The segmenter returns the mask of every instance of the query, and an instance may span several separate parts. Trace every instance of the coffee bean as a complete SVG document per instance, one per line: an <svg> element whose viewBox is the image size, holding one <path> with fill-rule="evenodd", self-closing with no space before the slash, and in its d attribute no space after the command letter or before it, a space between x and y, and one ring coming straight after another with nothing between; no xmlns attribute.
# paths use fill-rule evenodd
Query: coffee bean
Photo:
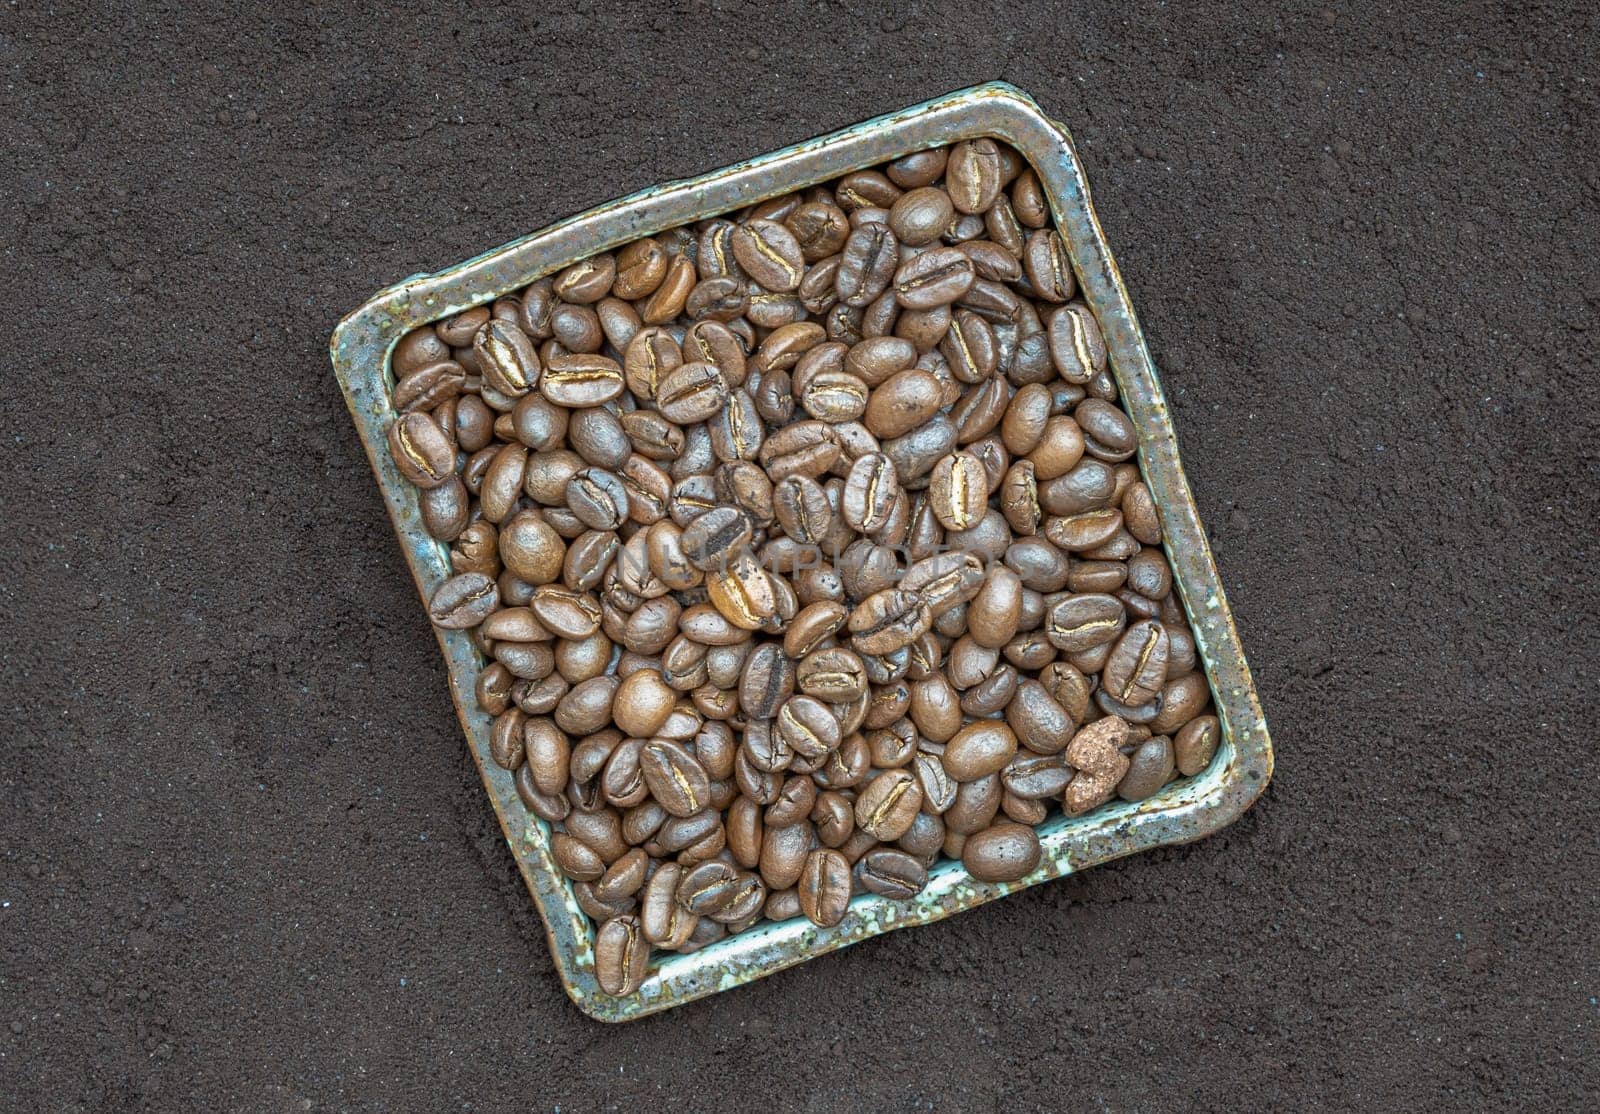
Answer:
<svg viewBox="0 0 1600 1114"><path fill-rule="evenodd" d="M455 452L447 435L427 413L412 412L399 417L389 427L388 442L392 459L403 477L417 487L425 489L436 488L454 479Z"/></svg>
<svg viewBox="0 0 1600 1114"><path fill-rule="evenodd" d="M888 522L900 492L895 466L887 456L876 452L862 455L851 467L840 502L840 508L846 523L854 529L869 534L883 528Z"/></svg>
<svg viewBox="0 0 1600 1114"><path fill-rule="evenodd" d="M954 312L950 326L939 346L939 351L945 358L953 375L963 383L977 383L994 374L998 363L998 351L993 331L987 321L967 308Z"/></svg>
<svg viewBox="0 0 1600 1114"><path fill-rule="evenodd" d="M507 397L519 397L539 385L541 370L540 361L531 341L515 324L501 320L490 320L479 328L472 341L472 349L486 384Z"/></svg>
<svg viewBox="0 0 1600 1114"><path fill-rule="evenodd" d="M751 220L736 227L731 236L731 246L735 258L744 272L769 291L780 292L794 291L798 286L804 271L804 253L794 235L782 224L765 220Z"/></svg>
<svg viewBox="0 0 1600 1114"><path fill-rule="evenodd" d="M1001 158L998 146L992 139L982 138L956 144L950 152L946 173L947 187L955 209L963 214L981 214L993 204L1002 186Z"/></svg>
<svg viewBox="0 0 1600 1114"><path fill-rule="evenodd" d="M900 266L894 277L894 292L896 300L902 307L912 310L928 310L955 302L965 295L975 279L974 265L970 257L956 248L930 248Z"/></svg>
<svg viewBox="0 0 1600 1114"><path fill-rule="evenodd" d="M1123 704L1140 705L1157 697L1165 683L1167 671L1168 638L1164 627L1158 622L1147 620L1130 626L1118 639L1105 664L1102 682L1107 693Z"/></svg>
<svg viewBox="0 0 1600 1114"><path fill-rule="evenodd" d="M675 368L659 385L657 400L661 413L671 421L683 424L703 421L719 412L727 400L729 385L717 366L704 363L688 363Z"/></svg>
<svg viewBox="0 0 1600 1114"><path fill-rule="evenodd" d="M808 919L822 927L830 927L842 921L850 901L852 882L850 863L837 850L820 849L811 851L807 856L797 886L801 910Z"/></svg>
<svg viewBox="0 0 1600 1114"><path fill-rule="evenodd" d="M887 654L908 645L928 630L933 619L926 601L909 591L894 589L884 589L869 596L852 612L847 625L856 651L869 654Z"/></svg>
<svg viewBox="0 0 1600 1114"><path fill-rule="evenodd" d="M1059 234L1052 230L1041 229L1032 233L1027 239L1022 259L1029 282L1038 296L1048 302L1063 303L1072 298L1075 287L1074 278L1065 246Z"/></svg>
<svg viewBox="0 0 1600 1114"><path fill-rule="evenodd" d="M576 353L551 357L540 383L540 391L547 400L556 405L572 408L597 406L620 395L624 387L623 370L617 362L603 355Z"/></svg>
<svg viewBox="0 0 1600 1114"><path fill-rule="evenodd" d="M1088 309L1079 303L1070 303L1053 310L1048 320L1050 354L1056 368L1064 380L1072 384L1086 384L1106 369L1106 349L1098 326Z"/></svg>
<svg viewBox="0 0 1600 1114"><path fill-rule="evenodd" d="M938 180L944 172L948 155L945 148L936 148L931 150L919 151L896 160L886 166L886 176L896 185L906 189L929 185Z"/></svg>
<svg viewBox="0 0 1600 1114"><path fill-rule="evenodd" d="M919 861L903 851L882 848L868 852L858 863L856 871L862 885L868 892L896 900L909 899L924 889L927 883L927 871Z"/></svg>
<svg viewBox="0 0 1600 1114"><path fill-rule="evenodd" d="M1197 776L1210 765L1220 742L1220 725L1216 716L1200 716L1186 724L1173 739L1177 770L1186 777Z"/></svg>
<svg viewBox="0 0 1600 1114"><path fill-rule="evenodd" d="M1017 752L1017 738L1003 721L981 720L964 726L946 745L942 759L946 771L958 782L974 781L1001 770L1010 762Z"/></svg>
<svg viewBox="0 0 1600 1114"><path fill-rule="evenodd" d="M695 567L704 571L725 569L734 557L744 552L752 536L752 525L748 516L738 508L722 506L708 511L694 519L683 532L681 544L684 554Z"/></svg>
<svg viewBox="0 0 1600 1114"><path fill-rule="evenodd" d="M985 882L1010 882L1025 876L1039 865L1041 850L1037 836L1031 828L1014 823L1002 822L967 837L960 860L972 878Z"/></svg>
<svg viewBox="0 0 1600 1114"><path fill-rule="evenodd" d="M1174 749L1172 740L1165 736L1158 736L1141 743L1131 756L1129 769L1117 786L1116 793L1122 800L1133 802L1142 801L1152 796L1170 780L1175 770Z"/></svg>
<svg viewBox="0 0 1600 1114"><path fill-rule="evenodd" d="M955 212L950 197L944 190L928 186L912 189L897 198L889 210L888 224L901 243L912 246L923 246L936 242L954 218Z"/></svg>
<svg viewBox="0 0 1600 1114"><path fill-rule="evenodd" d="M965 530L977 523L987 509L988 491L985 472L977 458L968 452L958 452L942 458L933 470L929 487L930 506L941 524L950 530Z"/></svg>
<svg viewBox="0 0 1600 1114"><path fill-rule="evenodd" d="M442 582L435 591L429 602L429 614L435 625L448 629L466 629L477 625L489 616L499 604L496 582L482 573L471 572L456 575Z"/></svg>
<svg viewBox="0 0 1600 1114"><path fill-rule="evenodd" d="M899 245L893 232L887 224L871 223L854 229L845 242L836 278L836 291L840 300L845 306L858 308L867 306L887 288L899 264Z"/></svg>
<svg viewBox="0 0 1600 1114"><path fill-rule="evenodd" d="M596 937L594 959L596 978L603 992L613 996L623 996L635 993L643 983L647 973L649 946L637 916L626 915L610 918L600 928Z"/></svg>
<svg viewBox="0 0 1600 1114"><path fill-rule="evenodd" d="M1097 398L1089 398L1080 403L1074 411L1074 419L1083 431L1086 451L1099 459L1115 463L1131 458L1138 446L1138 437L1131 420L1122 410L1111 403Z"/></svg>
<svg viewBox="0 0 1600 1114"><path fill-rule="evenodd" d="M805 821L780 828L769 827L765 829L760 860L758 867L761 879L770 889L786 889L797 884L803 871L805 860L811 849L814 835L809 823Z"/></svg>
<svg viewBox="0 0 1600 1114"><path fill-rule="evenodd" d="M1070 652L1085 650L1111 642L1121 634L1126 624L1126 614L1122 604L1115 597L1091 593L1068 596L1051 609L1046 621L1046 633L1053 645Z"/></svg>
<svg viewBox="0 0 1600 1114"><path fill-rule="evenodd" d="M910 826L922 802L922 792L916 776L905 770L896 769L882 772L872 779L857 797L855 815L857 827L877 839L888 842L898 839Z"/></svg>

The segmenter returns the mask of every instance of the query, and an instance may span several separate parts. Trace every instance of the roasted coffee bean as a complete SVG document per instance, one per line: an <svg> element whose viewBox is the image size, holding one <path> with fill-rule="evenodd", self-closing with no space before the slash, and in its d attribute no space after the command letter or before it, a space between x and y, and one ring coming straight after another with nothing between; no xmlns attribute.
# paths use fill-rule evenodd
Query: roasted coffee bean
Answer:
<svg viewBox="0 0 1600 1114"><path fill-rule="evenodd" d="M883 528L888 522L900 493L900 488L893 462L882 453L868 453L857 459L851 467L840 502L840 508L845 522L855 530L869 534Z"/></svg>
<svg viewBox="0 0 1600 1114"><path fill-rule="evenodd" d="M676 894L678 904L696 916L711 916L724 910L739 896L742 878L739 870L727 863L711 859L682 874Z"/></svg>
<svg viewBox="0 0 1600 1114"><path fill-rule="evenodd" d="M1210 765L1220 742L1220 725L1217 717L1208 715L1193 719L1182 728L1173 739L1175 758L1177 769L1184 776L1197 776Z"/></svg>
<svg viewBox="0 0 1600 1114"><path fill-rule="evenodd" d="M1032 828L1009 822L1002 822L979 832L969 835L964 845L961 857L962 864L972 877L982 882L1010 882L1025 876L1039 865L1041 850L1037 836Z"/></svg>
<svg viewBox="0 0 1600 1114"><path fill-rule="evenodd" d="M1002 772L1002 782L1007 792L1023 800L1034 801L1049 797L1059 797L1073 776L1073 771L1058 754L1049 755L1020 751Z"/></svg>
<svg viewBox="0 0 1600 1114"><path fill-rule="evenodd" d="M848 212L854 213L865 208L887 209L902 193L887 176L875 170L863 170L847 174L839 182L835 192L840 205Z"/></svg>
<svg viewBox="0 0 1600 1114"><path fill-rule="evenodd" d="M455 452L448 436L427 413L415 412L401 415L389 426L388 439L391 457L403 477L419 488L429 489L438 487L454 479Z"/></svg>
<svg viewBox="0 0 1600 1114"><path fill-rule="evenodd" d="M945 358L954 377L964 383L977 383L993 374L998 364L998 352L994 334L988 322L968 309L959 309L953 314L951 324L939 346L939 351Z"/></svg>
<svg viewBox="0 0 1600 1114"><path fill-rule="evenodd" d="M1083 432L1086 451L1099 459L1114 463L1129 459L1137 449L1138 437L1131 420L1122 410L1111 403L1097 398L1089 398L1080 403L1073 412L1074 419Z"/></svg>
<svg viewBox="0 0 1600 1114"><path fill-rule="evenodd" d="M1116 793L1122 800L1133 802L1142 801L1152 796L1170 780L1175 770L1174 747L1172 740L1165 736L1156 736L1141 743L1130 757L1129 770L1118 783Z"/></svg>
<svg viewBox="0 0 1600 1114"><path fill-rule="evenodd" d="M1059 234L1052 230L1041 229L1032 233L1027 240L1022 259L1029 282L1037 296L1048 302L1063 303L1072 298L1075 288L1074 278L1065 246Z"/></svg>
<svg viewBox="0 0 1600 1114"><path fill-rule="evenodd" d="M775 292L786 292L796 290L804 273L804 254L793 233L781 223L765 220L751 220L736 227L730 236L731 247L735 258L744 272L766 289Z"/></svg>
<svg viewBox="0 0 1600 1114"><path fill-rule="evenodd" d="M752 536L752 524L747 514L737 508L723 506L714 508L697 517L684 529L681 543L683 552L693 566L703 571L718 570L727 567L734 558L744 552Z"/></svg>
<svg viewBox="0 0 1600 1114"><path fill-rule="evenodd" d="M1166 631L1159 622L1147 620L1131 625L1121 634L1105 664L1102 683L1106 692L1118 701L1131 706L1144 704L1159 695L1166 679L1167 670L1168 642Z"/></svg>
<svg viewBox="0 0 1600 1114"><path fill-rule="evenodd" d="M864 889L880 896L898 900L908 899L925 889L927 882L927 871L918 860L905 852L886 848L870 851L857 863L856 872Z"/></svg>
<svg viewBox="0 0 1600 1114"><path fill-rule="evenodd" d="M636 992L646 978L649 956L649 945L637 916L626 915L611 918L601 926L596 936L594 961L596 978L602 990L608 995L623 996Z"/></svg>
<svg viewBox="0 0 1600 1114"><path fill-rule="evenodd" d="M1115 485L1114 471L1107 465L1096 459L1084 459L1064 475L1040 485L1039 497L1042 510L1053 515L1069 515L1108 505L1114 493ZM1092 559L1101 559L1093 550L1086 554Z"/></svg>
<svg viewBox="0 0 1600 1114"><path fill-rule="evenodd" d="M981 138L958 143L951 149L946 171L946 184L955 209L962 214L981 214L993 204L1003 184L1000 149L993 139Z"/></svg>
<svg viewBox="0 0 1600 1114"><path fill-rule="evenodd" d="M1126 527L1135 538L1146 545L1159 545L1162 539L1160 520L1150 491L1144 483L1136 482L1123 494L1121 506Z"/></svg>
<svg viewBox="0 0 1600 1114"><path fill-rule="evenodd" d="M503 395L514 398L519 397L539 385L541 372L540 361L531 341L516 324L496 319L485 322L477 331L472 342L472 350L486 384Z"/></svg>
<svg viewBox="0 0 1600 1114"><path fill-rule="evenodd" d="M887 288L899 264L899 245L891 227L882 223L870 223L854 229L845 242L836 278L836 291L843 306L859 308L867 306Z"/></svg>
<svg viewBox="0 0 1600 1114"><path fill-rule="evenodd" d="M671 815L681 817L693 816L707 806L709 795L709 779L698 761L681 745L662 739L653 739L643 745L639 757L640 773L652 796Z"/></svg>
<svg viewBox="0 0 1600 1114"><path fill-rule="evenodd" d="M892 769L878 774L865 786L857 797L855 815L857 828L886 843L897 839L908 830L922 803L922 790L916 777L905 769Z"/></svg>
<svg viewBox="0 0 1600 1114"><path fill-rule="evenodd" d="M975 279L974 264L967 254L954 248L943 247L930 249L914 257L899 267L895 275L893 289L896 300L900 306L910 310L929 310L956 302L965 295Z"/></svg>
<svg viewBox="0 0 1600 1114"><path fill-rule="evenodd" d="M1088 593L1068 596L1055 605L1047 615L1045 631L1052 644L1065 651L1074 652L1110 643L1120 635L1126 625L1126 614L1122 604L1115 597L1101 594Z"/></svg>
<svg viewBox="0 0 1600 1114"><path fill-rule="evenodd" d="M901 243L912 246L921 246L931 244L938 240L954 218L954 207L949 196L944 190L927 186L911 190L897 198L889 210L888 223Z"/></svg>
<svg viewBox="0 0 1600 1114"><path fill-rule="evenodd" d="M917 187L930 185L941 177L945 169L948 153L944 147L910 154L892 162L885 168L887 177L896 185L908 190Z"/></svg>
<svg viewBox="0 0 1600 1114"><path fill-rule="evenodd" d="M679 255L669 263L667 272L662 281L640 308L640 315L644 325L660 325L671 321L682 312L688 296L696 282L695 263Z"/></svg>
<svg viewBox="0 0 1600 1114"><path fill-rule="evenodd" d="M873 391L867 404L864 417L866 427L874 436L882 439L898 437L910 432L929 420L940 408L939 383L930 373L915 368L896 373Z"/></svg>
<svg viewBox="0 0 1600 1114"><path fill-rule="evenodd" d="M850 901L852 886L851 865L839 851L824 848L811 851L807 856L797 886L801 910L808 919L821 927L831 927L842 921Z"/></svg>
<svg viewBox="0 0 1600 1114"><path fill-rule="evenodd" d="M814 835L808 820L781 828L769 827L765 829L760 860L758 868L762 880L772 889L786 889L797 884L803 870L806 857L812 848Z"/></svg>
<svg viewBox="0 0 1600 1114"><path fill-rule="evenodd" d="M432 327L424 327L406 334L397 344L391 356L391 364L397 380L421 367L447 360L451 358L451 348Z"/></svg>
<svg viewBox="0 0 1600 1114"><path fill-rule="evenodd" d="M802 694L789 697L781 706L776 717L775 731L782 743L794 752L813 762L819 760L838 746L841 740L840 726L837 719L825 704L813 697Z"/></svg>
<svg viewBox="0 0 1600 1114"><path fill-rule="evenodd" d="M556 405L573 408L598 406L622 393L624 382L622 367L615 361L602 355L575 353L551 357L540 383L540 391L547 400Z"/></svg>
<svg viewBox="0 0 1600 1114"><path fill-rule="evenodd" d="M982 518L987 508L988 492L985 472L979 460L969 452L957 452L941 459L932 472L929 487L929 503L940 523L950 530L967 530Z"/></svg>
<svg viewBox="0 0 1600 1114"><path fill-rule="evenodd" d="M784 219L784 223L800 245L806 263L817 263L836 256L842 248L850 230L848 217L840 207L828 201L812 201L799 206ZM812 313L822 311L809 308Z"/></svg>
<svg viewBox="0 0 1600 1114"><path fill-rule="evenodd" d="M1010 762L1017 752L1017 738L1008 725L1001 721L981 720L965 726L946 744L942 759L946 771L958 782L974 781L1001 770Z"/></svg>
<svg viewBox="0 0 1600 1114"><path fill-rule="evenodd" d="M1054 310L1048 320L1049 346L1052 359L1063 379L1072 384L1086 384L1106 369L1106 349L1098 326L1088 309L1079 303L1069 303Z"/></svg>
<svg viewBox="0 0 1600 1114"><path fill-rule="evenodd" d="M925 600L908 591L896 589L884 589L869 596L852 612L847 625L856 651L871 654L887 654L908 645L928 630L932 621L932 615Z"/></svg>
<svg viewBox="0 0 1600 1114"><path fill-rule="evenodd" d="M481 573L472 572L459 574L442 582L435 591L429 603L429 614L435 625L448 629L467 629L480 623L495 610L499 602L497 586L494 580Z"/></svg>
<svg viewBox="0 0 1600 1114"><path fill-rule="evenodd" d="M765 721L773 719L793 692L795 680L795 665L783 652L779 643L766 642L756 647L745 660L739 681L739 705L746 715L753 719Z"/></svg>
<svg viewBox="0 0 1600 1114"><path fill-rule="evenodd" d="M843 703L853 700L865 694L868 684L861 660L854 652L840 648L826 648L810 653L798 663L796 680L801 692L826 702Z"/></svg>

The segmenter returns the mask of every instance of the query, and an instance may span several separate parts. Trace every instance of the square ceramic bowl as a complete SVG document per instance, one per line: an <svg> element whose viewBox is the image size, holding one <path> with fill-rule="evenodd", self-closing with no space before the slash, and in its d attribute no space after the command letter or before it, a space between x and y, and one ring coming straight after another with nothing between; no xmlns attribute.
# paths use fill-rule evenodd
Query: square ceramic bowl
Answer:
<svg viewBox="0 0 1600 1114"><path fill-rule="evenodd" d="M820 928L803 919L760 926L687 955L657 954L639 991L623 998L601 992L594 971L594 929L551 858L548 825L525 811L508 774L489 758L491 718L476 706L472 685L482 663L466 632L436 629L458 716L504 834L546 927L550 951L568 994L582 1011L605 1022L633 1019L732 988L884 932L925 924L1112 859L1157 846L1192 841L1230 824L1262 793L1272 770L1271 744L1254 686L1182 467L1166 402L1127 294L1092 208L1084 175L1065 127L1048 119L1032 99L1012 86L996 83L969 89L686 181L667 184L606 204L433 275L417 275L380 292L339 324L330 343L333 363L424 604L449 571L447 548L424 532L416 491L399 476L386 448L385 433L392 419L390 351L405 332L506 294L586 257L671 228L725 213L923 149L987 135L1010 144L1030 162L1045 188L1085 300L1098 319L1123 401L1139 432L1138 462L1161 516L1166 553L1194 632L1222 728L1220 746L1211 767L1136 804L1115 802L1073 819L1057 815L1041 829L1042 862L1033 873L1009 885L978 882L953 860L937 864L923 893L906 903L861 895L836 927Z"/></svg>

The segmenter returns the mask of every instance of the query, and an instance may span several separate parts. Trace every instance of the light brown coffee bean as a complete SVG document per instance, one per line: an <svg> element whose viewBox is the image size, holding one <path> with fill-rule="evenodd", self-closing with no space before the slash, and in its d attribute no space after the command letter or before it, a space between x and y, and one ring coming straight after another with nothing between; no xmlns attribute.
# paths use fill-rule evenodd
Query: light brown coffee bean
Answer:
<svg viewBox="0 0 1600 1114"><path fill-rule="evenodd" d="M658 385L657 402L662 415L675 423L686 424L703 421L714 416L725 405L730 388L720 370L714 365L703 363L686 363L674 369Z"/></svg>
<svg viewBox="0 0 1600 1114"><path fill-rule="evenodd" d="M907 900L923 890L927 883L927 873L921 862L906 852L887 848L880 848L869 852L857 863L856 872L864 889L880 896L896 900Z"/></svg>
<svg viewBox="0 0 1600 1114"><path fill-rule="evenodd" d="M1209 766L1219 746L1221 735L1218 717L1208 715L1193 719L1180 730L1173 739L1176 764L1179 772L1185 776L1197 776Z"/></svg>
<svg viewBox="0 0 1600 1114"><path fill-rule="evenodd" d="M1126 625L1126 614L1122 604L1115 597L1101 594L1088 593L1070 595L1058 602L1047 615L1045 631L1052 644L1070 653L1110 643L1122 633Z"/></svg>
<svg viewBox="0 0 1600 1114"><path fill-rule="evenodd" d="M653 797L671 815L681 817L693 816L708 806L709 794L709 779L697 760L681 745L662 739L653 739L643 745L639 759L641 774Z"/></svg>
<svg viewBox="0 0 1600 1114"><path fill-rule="evenodd" d="M840 509L846 523L856 530L869 534L883 528L888 521L901 490L894 465L885 454L875 452L862 455L851 467L840 501Z"/></svg>

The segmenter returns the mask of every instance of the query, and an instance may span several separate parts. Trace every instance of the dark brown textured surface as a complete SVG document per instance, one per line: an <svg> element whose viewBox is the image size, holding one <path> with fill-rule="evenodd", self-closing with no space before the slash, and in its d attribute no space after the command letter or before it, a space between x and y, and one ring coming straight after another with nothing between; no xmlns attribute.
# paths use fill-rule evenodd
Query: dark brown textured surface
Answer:
<svg viewBox="0 0 1600 1114"><path fill-rule="evenodd" d="M973 26L933 6L684 4L625 13L520 5L451 17L405 8L379 19L238 5L201 13L8 10L0 17L0 173L5 541L0 542L0 607L8 633L0 673L0 1092L22 1109L603 1108L611 1104L777 1110L794 1080L804 1109L1456 1108L1510 1103L1577 1109L1600 1083L1595 544L1600 509L1596 26L1580 7L1444 6L1401 16L1209 3L1134 8L997 5ZM1261 805L1220 838L1111 865L937 925L876 940L745 989L621 1029L596 1026L567 1004L454 722L441 665L325 359L331 325L383 283L457 260L621 192L719 165L993 76L1015 81L1071 127L1153 348L1278 747L1278 776Z"/></svg>

